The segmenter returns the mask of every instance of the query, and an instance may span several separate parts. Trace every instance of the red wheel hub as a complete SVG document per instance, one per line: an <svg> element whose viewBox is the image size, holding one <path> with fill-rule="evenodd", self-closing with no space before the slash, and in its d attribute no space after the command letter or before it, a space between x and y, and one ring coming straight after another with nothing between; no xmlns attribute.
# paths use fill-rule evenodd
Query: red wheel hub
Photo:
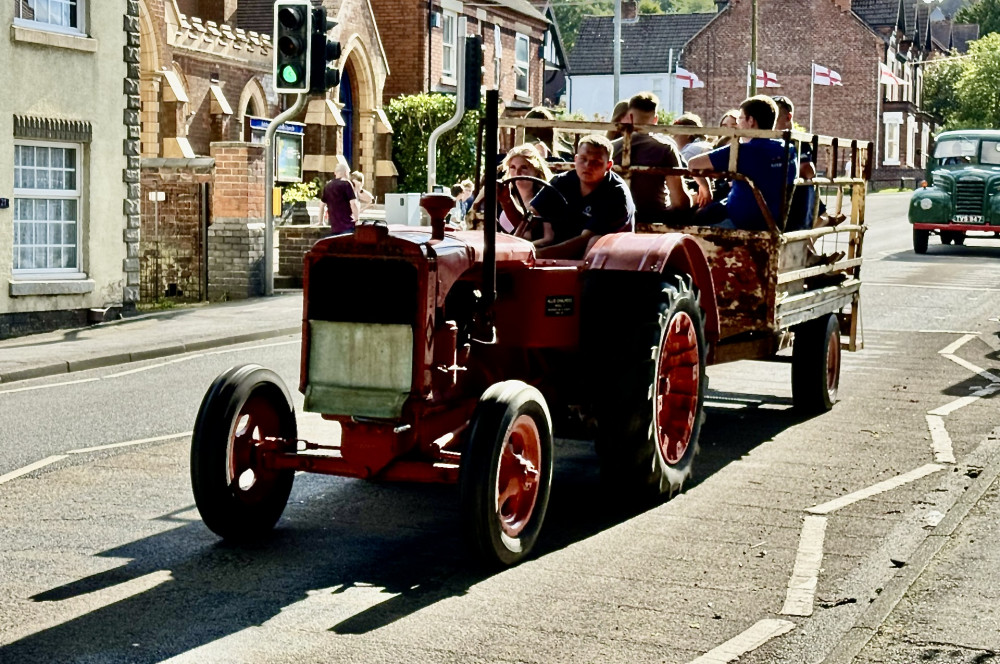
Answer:
<svg viewBox="0 0 1000 664"><path fill-rule="evenodd" d="M529 522L534 509L539 490L542 451L541 436L533 418L527 415L521 415L515 419L510 428L500 454L497 477L496 496L497 513L503 533L511 537L517 537Z"/></svg>
<svg viewBox="0 0 1000 664"><path fill-rule="evenodd" d="M830 335L827 351L827 390L832 395L837 389L839 380L840 358L840 335L836 332Z"/></svg>
<svg viewBox="0 0 1000 664"><path fill-rule="evenodd" d="M260 449L265 443L266 438L281 437L281 419L271 400L258 393L252 395L242 406L235 420L227 451L227 482L234 494L247 503L253 503L268 495L276 476L275 472L262 467L260 460Z"/></svg>
<svg viewBox="0 0 1000 664"><path fill-rule="evenodd" d="M660 455L668 465L675 465L682 460L689 446L697 415L700 375L700 359L697 332L693 319L686 312L677 312L669 322L660 349L653 395L655 434Z"/></svg>

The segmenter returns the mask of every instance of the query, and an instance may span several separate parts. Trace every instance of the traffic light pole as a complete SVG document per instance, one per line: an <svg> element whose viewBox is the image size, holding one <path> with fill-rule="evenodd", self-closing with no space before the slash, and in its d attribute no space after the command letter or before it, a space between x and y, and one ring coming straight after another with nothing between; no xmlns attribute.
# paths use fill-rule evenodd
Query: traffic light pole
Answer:
<svg viewBox="0 0 1000 664"><path fill-rule="evenodd" d="M265 233L264 241L265 279L265 296L273 296L274 286L274 225L273 206L274 166L275 156L273 139L278 128L286 121L298 115L305 106L307 99L307 95L299 93L293 106L283 112L273 119L266 129L265 136Z"/></svg>

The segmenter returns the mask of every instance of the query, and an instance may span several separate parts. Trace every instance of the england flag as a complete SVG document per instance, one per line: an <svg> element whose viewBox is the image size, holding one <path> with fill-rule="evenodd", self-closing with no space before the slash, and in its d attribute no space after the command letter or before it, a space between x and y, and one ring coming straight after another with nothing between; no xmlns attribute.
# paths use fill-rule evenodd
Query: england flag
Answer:
<svg viewBox="0 0 1000 664"><path fill-rule="evenodd" d="M842 81L839 73L831 69L815 64L813 64L813 73L812 82L817 85L830 86L842 86Z"/></svg>
<svg viewBox="0 0 1000 664"><path fill-rule="evenodd" d="M694 73L677 66L675 75L678 83L681 87L688 88L701 88L705 87L704 82Z"/></svg>

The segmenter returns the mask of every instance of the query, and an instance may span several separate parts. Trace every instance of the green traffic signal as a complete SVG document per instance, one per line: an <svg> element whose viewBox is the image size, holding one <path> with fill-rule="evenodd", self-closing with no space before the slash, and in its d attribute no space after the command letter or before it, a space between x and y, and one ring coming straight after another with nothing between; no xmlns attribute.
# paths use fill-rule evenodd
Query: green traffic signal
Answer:
<svg viewBox="0 0 1000 664"><path fill-rule="evenodd" d="M283 67L280 74L280 78L287 84L292 85L299 83L302 77L298 67L288 65Z"/></svg>

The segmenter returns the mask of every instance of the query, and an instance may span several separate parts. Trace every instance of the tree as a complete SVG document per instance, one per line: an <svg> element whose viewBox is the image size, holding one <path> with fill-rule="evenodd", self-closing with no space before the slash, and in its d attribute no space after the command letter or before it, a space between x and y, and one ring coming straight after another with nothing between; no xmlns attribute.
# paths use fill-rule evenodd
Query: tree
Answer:
<svg viewBox="0 0 1000 664"><path fill-rule="evenodd" d="M973 4L965 6L956 13L955 18L956 22L965 23L977 23L980 27L980 37L1000 32L1000 0L979 0Z"/></svg>
<svg viewBox="0 0 1000 664"><path fill-rule="evenodd" d="M969 44L968 57L929 62L925 75L925 102L928 110L940 116L948 129L974 128L1000 128L1000 87L997 83L1000 79L1000 33L992 33Z"/></svg>

